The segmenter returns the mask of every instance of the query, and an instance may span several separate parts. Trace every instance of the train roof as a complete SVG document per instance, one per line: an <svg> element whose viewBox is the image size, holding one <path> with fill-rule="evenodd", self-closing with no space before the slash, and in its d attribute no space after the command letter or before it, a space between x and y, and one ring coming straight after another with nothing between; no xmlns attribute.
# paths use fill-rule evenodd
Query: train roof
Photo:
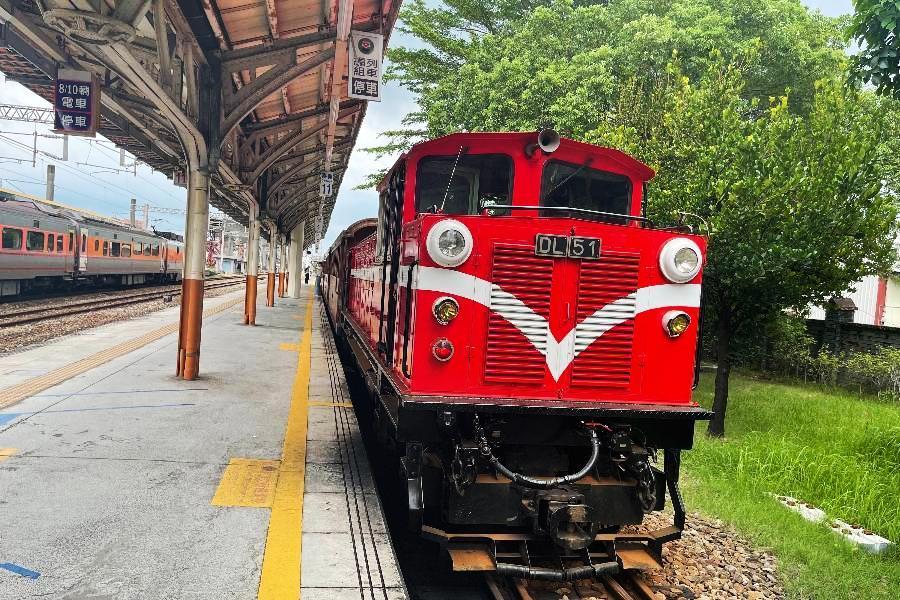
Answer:
<svg viewBox="0 0 900 600"><path fill-rule="evenodd" d="M73 207L60 203L43 199L17 191L0 188L0 202L15 202L17 209L36 215L46 215L68 219L72 219L90 227L96 227L125 232L135 235L151 237L158 237L152 232L137 228L133 228L129 224L117 219L99 214L92 211Z"/></svg>
<svg viewBox="0 0 900 600"><path fill-rule="evenodd" d="M362 233L369 235L374 232L377 227L377 219L373 218L366 218L352 224L340 233L329 249L328 254L330 254L346 237L358 237Z"/></svg>
<svg viewBox="0 0 900 600"><path fill-rule="evenodd" d="M401 155L395 163L388 171L378 186L379 191L382 190L392 172L403 158L412 157L436 151L443 153L447 150L446 146L463 142L471 144L480 141L508 141L515 147L524 148L526 144L536 141L537 132L459 132L420 142ZM590 144L567 138L560 138L560 147L567 147L604 157L620 165L626 171L632 173L642 181L647 182L655 176L655 171L649 166L626 153L614 148Z"/></svg>

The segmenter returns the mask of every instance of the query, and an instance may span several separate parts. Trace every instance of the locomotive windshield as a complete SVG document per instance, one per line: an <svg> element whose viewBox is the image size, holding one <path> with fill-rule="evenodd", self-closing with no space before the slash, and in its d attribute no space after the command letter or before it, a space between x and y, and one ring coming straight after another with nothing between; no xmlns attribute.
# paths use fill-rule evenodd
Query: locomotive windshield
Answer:
<svg viewBox="0 0 900 600"><path fill-rule="evenodd" d="M435 156L421 159L418 164L416 179L416 209L417 213L430 212L439 212L451 215L478 215L480 206L506 206L510 205L513 168L512 160L508 155L492 154L470 155L462 154L458 156Z"/></svg>
<svg viewBox="0 0 900 600"><path fill-rule="evenodd" d="M544 169L542 183L541 206L559 208L574 208L609 213L626 215L630 214L632 187L630 179L625 176L590 168L585 164L581 165L549 160ZM541 216L560 216L560 211L542 211Z"/></svg>

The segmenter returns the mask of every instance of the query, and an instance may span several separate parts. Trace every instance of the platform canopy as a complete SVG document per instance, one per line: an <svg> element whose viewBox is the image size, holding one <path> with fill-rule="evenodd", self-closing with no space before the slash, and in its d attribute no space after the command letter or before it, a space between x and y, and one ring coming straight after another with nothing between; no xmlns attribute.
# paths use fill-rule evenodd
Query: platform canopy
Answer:
<svg viewBox="0 0 900 600"><path fill-rule="evenodd" d="M347 99L348 38L351 30L382 33L386 42L396 19L399 0L57 0L0 0L0 71L52 102L57 68L90 71L98 77L102 88L99 132L146 163L172 177L183 178L194 168L208 169L211 176L211 204L244 224L252 210L285 233L304 222L307 245L317 240L316 221L319 211L319 176L327 169L334 173L335 193L322 207L323 231L327 228L337 190L364 115L366 102Z"/></svg>

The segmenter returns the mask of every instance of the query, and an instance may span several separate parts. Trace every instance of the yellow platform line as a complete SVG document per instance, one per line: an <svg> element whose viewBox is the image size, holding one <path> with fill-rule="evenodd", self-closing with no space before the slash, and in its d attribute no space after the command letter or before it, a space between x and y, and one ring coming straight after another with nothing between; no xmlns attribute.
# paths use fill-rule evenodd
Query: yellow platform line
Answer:
<svg viewBox="0 0 900 600"><path fill-rule="evenodd" d="M267 534L258 594L260 600L294 600L300 598L302 543L302 523L308 417L308 392L310 375L313 301L311 295L306 308L297 366L293 383L291 403L284 439L281 463Z"/></svg>
<svg viewBox="0 0 900 600"><path fill-rule="evenodd" d="M19 384L0 390L0 409L5 408L108 362L138 349L165 336L178 331L178 322L157 329L135 338L111 347L37 377L31 378ZM243 297L226 302L204 311L204 318L215 315L243 302Z"/></svg>
<svg viewBox="0 0 900 600"><path fill-rule="evenodd" d="M0 463L18 453L18 449L14 448L0 448Z"/></svg>

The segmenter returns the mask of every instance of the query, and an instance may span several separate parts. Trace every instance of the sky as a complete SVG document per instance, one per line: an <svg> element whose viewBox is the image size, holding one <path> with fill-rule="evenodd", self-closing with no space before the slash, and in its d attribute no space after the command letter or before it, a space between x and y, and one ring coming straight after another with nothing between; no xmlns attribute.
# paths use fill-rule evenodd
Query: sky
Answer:
<svg viewBox="0 0 900 600"><path fill-rule="evenodd" d="M62 140L51 135L50 127L18 122L0 121L0 186L44 197L46 189L46 164L56 164L56 201L120 218L128 218L130 198L136 198L139 206L149 203L152 207L184 209L186 190L175 186L164 175L154 172L146 165L125 169L120 166L119 154L111 142L100 136L93 140L69 138L69 160L65 162L47 157L44 153L61 156ZM393 82L385 85L382 101L370 104L340 189L330 225L321 246L325 250L341 231L359 219L374 216L377 211L377 195L374 190L353 190L371 172L390 165L397 157L386 157L378 161L361 149L384 143L379 132L398 128L404 116L415 109L415 97ZM48 103L22 86L4 79L0 83L0 103L48 107ZM852 0L804 0L805 4L829 16L852 13ZM160 230L183 232L184 216L155 212L151 208L150 221ZM398 32L391 37L391 45L409 45L412 41ZM34 136L36 130L39 154L32 167ZM126 155L126 165L132 165L133 157Z"/></svg>

